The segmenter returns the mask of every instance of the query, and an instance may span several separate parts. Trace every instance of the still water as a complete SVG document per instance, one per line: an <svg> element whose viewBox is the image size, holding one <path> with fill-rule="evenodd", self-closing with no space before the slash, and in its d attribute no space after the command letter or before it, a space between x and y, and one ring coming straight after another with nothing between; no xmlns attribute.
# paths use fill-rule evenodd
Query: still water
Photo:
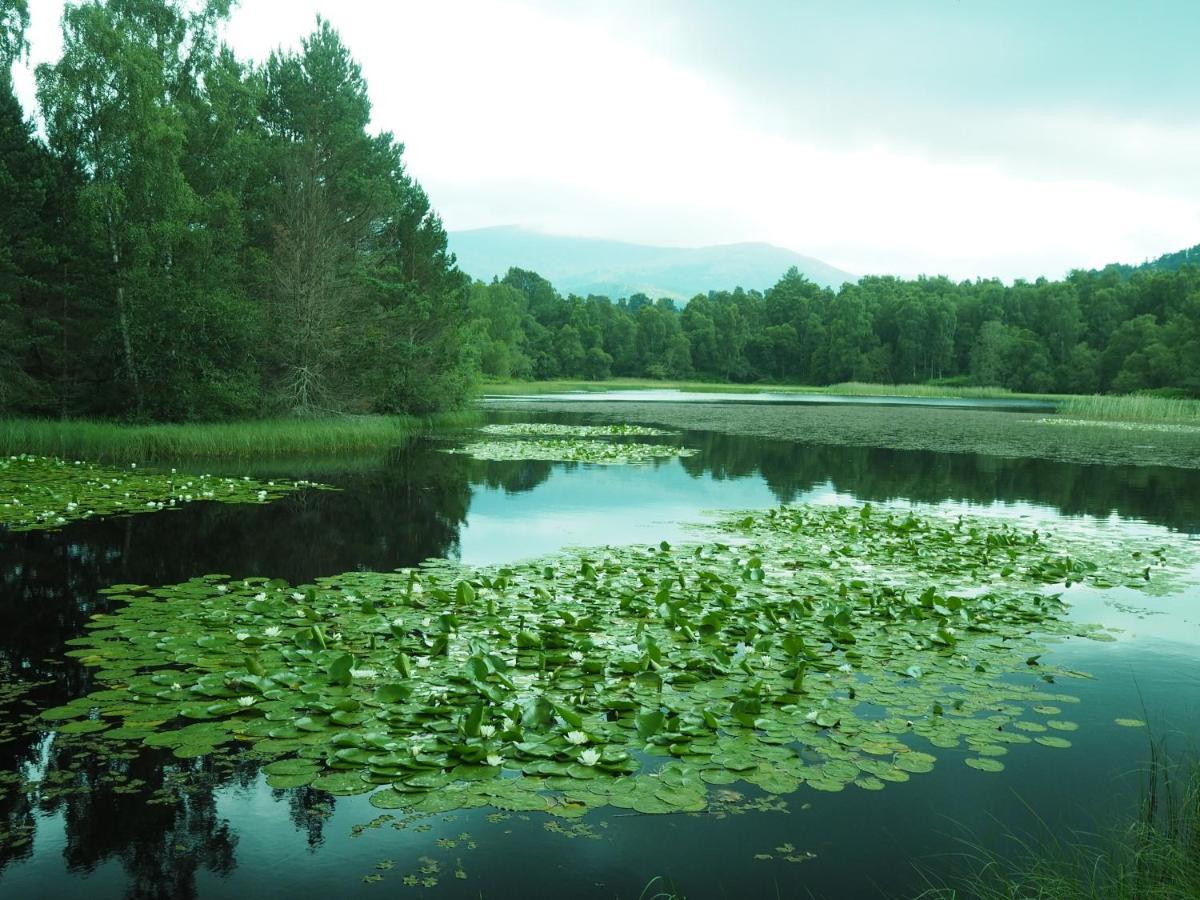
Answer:
<svg viewBox="0 0 1200 900"><path fill-rule="evenodd" d="M309 789L271 790L252 761L221 765L180 761L147 749L117 764L77 758L57 747L54 735L15 728L0 748L0 772L19 773L21 782L0 797L0 897L222 897L227 896L638 897L654 876L669 878L687 897L903 897L921 890L923 875L952 868L965 840L1004 851L1007 833L1094 828L1107 817L1128 816L1142 786L1138 768L1147 759L1148 732L1113 727L1114 717L1148 718L1155 734L1183 746L1200 728L1200 595L1191 587L1169 598L1073 589L1077 618L1124 628L1115 643L1076 641L1056 645L1046 659L1091 675L1064 688L1082 700L1070 713L1080 726L1065 752L1012 746L1003 774L991 775L950 763L880 792L822 793L803 787L780 810L746 811L760 792L741 789L725 815L643 816L608 807L548 830L546 815L498 815L487 809L433 817L399 831L362 797L331 798ZM330 463L303 461L236 468L239 474L292 475L336 484L339 492L304 492L265 506L194 505L168 513L77 523L55 533L0 534L0 680L47 682L31 695L33 706L0 708L10 722L92 690L87 671L62 654L92 614L108 605L98 590L116 583L166 584L206 573L273 576L297 583L350 570L388 570L437 556L484 564L546 555L566 546L687 540L712 512L804 501L918 503L1030 518L1101 518L1135 529L1200 533L1200 472L1166 468L1120 468L864 448L834 448L698 432L683 435L698 455L651 464L610 467L536 462L482 462L440 452L463 434L424 440L383 457ZM183 803L148 803L162 787L184 783ZM404 884L403 875L436 866L437 887ZM789 863L776 848L788 844L806 861ZM540 419L568 423L590 419L560 415Z"/></svg>

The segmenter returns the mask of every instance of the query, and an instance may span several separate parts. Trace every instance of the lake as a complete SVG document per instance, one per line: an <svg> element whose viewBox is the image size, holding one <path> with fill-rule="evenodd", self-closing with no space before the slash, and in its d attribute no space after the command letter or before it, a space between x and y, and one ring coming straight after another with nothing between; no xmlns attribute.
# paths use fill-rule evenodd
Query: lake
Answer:
<svg viewBox="0 0 1200 900"><path fill-rule="evenodd" d="M1050 643L1038 665L1087 674L1053 686L1074 696L1069 750L1014 743L997 774L960 765L961 750L934 750L943 759L932 770L879 790L799 790L779 797L740 782L711 793L705 812L650 815L608 806L567 818L487 807L418 816L376 809L365 796L333 797L311 788L269 788L257 760L230 754L184 761L154 747L93 756L32 717L99 688L94 671L65 655L92 615L119 605L99 591L116 584L169 585L211 573L278 578L295 585L344 572L387 572L435 557L488 566L547 556L571 547L704 541L702 525L723 511L763 509L785 504L871 504L1000 517L1030 527L1102 525L1133 537L1187 537L1200 548L1200 469L1090 465L1056 460L820 444L687 430L677 440L694 455L619 466L543 461L484 461L442 451L472 437L468 432L436 435L377 458L222 466L231 474L302 477L336 486L336 491L305 490L264 505L198 503L167 512L75 522L58 531L0 534L0 671L4 685L38 683L1 707L0 895L15 897L221 897L226 896L639 897L654 877L668 878L689 898L765 896L904 897L956 866L967 842L1003 852L1014 834L1063 834L1129 818L1140 794L1151 733L1182 746L1200 730L1200 595L1193 577L1164 596L1080 585L1067 589L1072 619L1116 629L1110 642L1070 639ZM593 423L614 418L539 410L487 412L491 422ZM1117 718L1146 720L1151 728L1118 727Z"/></svg>

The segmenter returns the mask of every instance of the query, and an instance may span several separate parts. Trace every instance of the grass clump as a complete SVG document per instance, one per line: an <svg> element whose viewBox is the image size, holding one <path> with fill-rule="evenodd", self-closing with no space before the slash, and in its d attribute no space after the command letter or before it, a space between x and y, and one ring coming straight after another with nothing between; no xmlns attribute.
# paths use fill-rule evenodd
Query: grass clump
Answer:
<svg viewBox="0 0 1200 900"><path fill-rule="evenodd" d="M1063 398L1058 410L1061 415L1085 419L1104 421L1149 422L1191 425L1200 425L1200 400L1142 395L1090 395Z"/></svg>
<svg viewBox="0 0 1200 900"><path fill-rule="evenodd" d="M29 453L69 459L85 459L102 462L147 462L193 458L229 459L264 458L302 455L337 455L382 450L403 444L413 436L432 427L448 427L478 421L475 413L449 413L426 418L402 416L352 416L318 419L273 419L238 422L135 425L91 420L47 420L16 418L0 420L0 454L9 455Z"/></svg>
<svg viewBox="0 0 1200 900"><path fill-rule="evenodd" d="M1042 822L1036 834L1028 836L1011 835L1019 850L1013 859L1005 859L973 845L969 857L975 871L952 886L934 886L919 896L933 900L958 900L965 897L986 900L1192 900L1200 896L1200 760L1194 758L1173 762L1165 757L1160 743L1152 743L1150 764L1136 819L1115 833L1104 835L1073 833L1064 839Z"/></svg>

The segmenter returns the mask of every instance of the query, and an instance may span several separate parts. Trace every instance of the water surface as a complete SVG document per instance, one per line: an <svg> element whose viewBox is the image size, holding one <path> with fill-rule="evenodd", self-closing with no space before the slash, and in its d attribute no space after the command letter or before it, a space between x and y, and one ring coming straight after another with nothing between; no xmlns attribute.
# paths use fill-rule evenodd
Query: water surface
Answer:
<svg viewBox="0 0 1200 900"><path fill-rule="evenodd" d="M789 896L868 897L911 895L922 883L916 867L944 871L965 838L1003 849L1003 831L1034 828L1028 802L1051 830L1094 827L1098 817L1128 815L1142 785L1136 771L1147 755L1147 732L1114 727L1114 717L1147 715L1159 735L1200 730L1200 598L1192 588L1168 598L1073 588L1077 617L1126 629L1111 645L1075 639L1056 645L1046 659L1094 676L1058 687L1081 698L1068 715L1081 726L1068 750L1012 746L999 776L968 769L948 750L933 772L876 792L822 793L805 788L786 799L786 810L714 816L642 816L608 808L589 813L573 837L546 828L546 815L491 817L486 809L429 818L428 829L354 828L378 819L364 797L330 799L312 790L272 791L251 761L191 767L150 750L115 765L71 757L51 735L24 735L0 744L0 769L43 784L42 791L11 789L0 801L0 830L30 837L24 846L0 846L0 896L33 897L406 895L439 897L638 896L652 876L670 876L689 897ZM72 524L61 531L0 535L0 673L6 681L48 681L31 696L38 709L90 691L89 673L62 654L92 614L109 604L98 590L116 583L165 584L212 572L280 577L294 583L355 569L390 570L436 556L483 564L540 556L567 546L688 540L715 511L803 501L916 503L1041 520L1102 519L1130 529L1200 533L1200 472L1184 469L1084 466L1051 461L800 444L692 431L682 438L698 455L637 466L475 461L439 451L462 436L425 440L382 457L336 463L301 460L248 468L246 474L289 474L337 484L339 492L304 492L261 507L195 503L176 511ZM423 856L441 867L436 889L401 885ZM186 804L148 805L156 790L183 778L189 786ZM774 848L786 844L816 856L803 863L787 863ZM87 791L57 792L59 784L87 785ZM735 810L759 792L733 785L744 797ZM10 721L28 710L9 708Z"/></svg>

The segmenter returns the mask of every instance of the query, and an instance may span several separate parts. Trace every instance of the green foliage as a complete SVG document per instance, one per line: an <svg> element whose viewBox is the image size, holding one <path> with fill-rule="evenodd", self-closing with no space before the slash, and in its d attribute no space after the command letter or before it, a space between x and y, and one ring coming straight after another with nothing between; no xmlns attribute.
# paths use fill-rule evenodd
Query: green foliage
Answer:
<svg viewBox="0 0 1200 900"><path fill-rule="evenodd" d="M0 454L38 453L66 458L114 462L138 462L169 461L192 458L257 459L302 455L334 456L400 447L429 425L457 425L474 423L474 417L468 413L451 413L423 419L409 416L362 416L313 419L268 419L240 422L132 425L98 421L74 420L0 419Z"/></svg>
<svg viewBox="0 0 1200 900"><path fill-rule="evenodd" d="M424 413L461 405L473 386L477 354L467 318L467 283L447 251L445 230L423 191L404 171L401 145L389 134L369 134L370 104L362 73L334 30L322 20L297 52L276 52L261 68L242 61L218 42L217 27L230 10L228 0L87 0L65 8L62 58L37 68L38 97L47 142L40 143L12 95L7 66L24 51L25 0L1 0L0 13L0 229L0 411L142 420L209 420L279 413Z"/></svg>
<svg viewBox="0 0 1200 900"><path fill-rule="evenodd" d="M48 729L173 750L178 758L201 756L235 740L253 746L280 787L304 784L336 795L367 794L377 807L435 813L486 805L572 817L604 805L649 814L703 811L710 805L709 786L745 781L775 795L799 790L882 789L959 756L991 778L1009 745L1032 745L1049 730L1071 730L1057 705L1078 702L1056 684L1078 674L1036 661L1056 635L1107 639L1106 631L1072 622L1060 597L1041 588L1075 581L1136 588L1179 576L1188 562L1186 540L1114 542L1104 528L1080 524L1049 535L993 519L949 518L861 507L797 506L733 515L718 526L715 541L694 546L610 547L483 569L439 559L391 573L355 571L295 586L276 580L209 575L161 588L118 584L107 591L122 603L93 621L68 654L93 670L99 690L39 715ZM1067 742L1060 738L1040 744L1061 753Z"/></svg>
<svg viewBox="0 0 1200 900"><path fill-rule="evenodd" d="M69 522L86 518L158 511L200 501L235 503L266 503L299 489L323 487L307 481L265 482L248 479L178 473L174 468L168 473L139 470L135 463L125 469L115 469L77 461L27 455L0 458L0 527L10 531L53 530Z"/></svg>
<svg viewBox="0 0 1200 900"><path fill-rule="evenodd" d="M1167 270L1150 269L1125 277L1113 267L1102 272L1074 272L1064 281L1017 282L1009 287L991 279L956 284L944 278L866 277L837 291L820 288L792 269L764 293L739 289L696 296L679 311L672 302L635 295L626 299L559 297L548 282L533 273L513 269L502 283L476 286L471 312L486 340L483 374L499 378L596 379L611 376L662 379L696 378L711 382L824 385L848 382L974 386L1040 393L1130 392L1169 388L1200 395L1200 268L1184 265ZM518 291L525 299L498 295L502 286Z"/></svg>
<svg viewBox="0 0 1200 900"><path fill-rule="evenodd" d="M969 841L965 842L969 873L953 879L926 877L932 886L918 896L932 900L954 900L968 897L983 900L1167 900L1190 900L1200 895L1200 764L1193 758L1169 759L1159 742L1151 742L1151 762L1146 772L1142 798L1136 815L1120 827L1105 821L1093 832L1061 834L1039 819L1030 834L1007 833L1006 837L1016 853L997 854Z"/></svg>

